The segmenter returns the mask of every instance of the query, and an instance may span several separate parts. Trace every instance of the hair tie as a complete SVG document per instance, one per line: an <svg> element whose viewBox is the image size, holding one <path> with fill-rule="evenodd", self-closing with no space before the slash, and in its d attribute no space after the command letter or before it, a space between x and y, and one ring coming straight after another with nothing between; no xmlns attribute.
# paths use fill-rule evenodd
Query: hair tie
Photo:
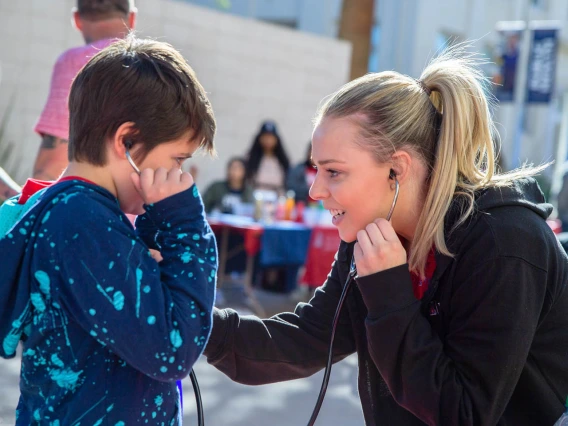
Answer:
<svg viewBox="0 0 568 426"><path fill-rule="evenodd" d="M426 84L420 79L418 79L416 80L419 85L425 93L429 96L431 95L432 90L426 86Z"/></svg>

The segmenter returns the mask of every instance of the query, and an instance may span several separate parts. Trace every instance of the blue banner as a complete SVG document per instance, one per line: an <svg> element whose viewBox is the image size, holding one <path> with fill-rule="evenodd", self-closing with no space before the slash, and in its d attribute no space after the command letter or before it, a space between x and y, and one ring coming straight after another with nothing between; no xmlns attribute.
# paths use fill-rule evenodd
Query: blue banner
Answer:
<svg viewBox="0 0 568 426"><path fill-rule="evenodd" d="M555 83L558 42L558 29L534 29L529 58L527 84L527 103L549 103L553 95Z"/></svg>

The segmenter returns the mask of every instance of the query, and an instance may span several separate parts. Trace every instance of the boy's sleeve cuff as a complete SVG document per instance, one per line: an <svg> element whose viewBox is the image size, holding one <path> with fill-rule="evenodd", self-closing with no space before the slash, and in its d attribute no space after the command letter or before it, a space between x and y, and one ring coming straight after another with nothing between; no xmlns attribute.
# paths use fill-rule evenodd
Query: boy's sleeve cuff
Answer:
<svg viewBox="0 0 568 426"><path fill-rule="evenodd" d="M187 218L192 219L201 216L205 217L202 200L196 185L194 183L190 188L186 190L168 197L158 202L148 205L143 205L148 217L152 219L156 223L162 222L169 219L174 218L179 216L179 211L183 210Z"/></svg>
<svg viewBox="0 0 568 426"><path fill-rule="evenodd" d="M396 311L417 302L419 302L414 295L411 277L407 264L395 267L363 277L357 277L356 280L369 314L368 317L372 319L380 317L390 312Z"/></svg>

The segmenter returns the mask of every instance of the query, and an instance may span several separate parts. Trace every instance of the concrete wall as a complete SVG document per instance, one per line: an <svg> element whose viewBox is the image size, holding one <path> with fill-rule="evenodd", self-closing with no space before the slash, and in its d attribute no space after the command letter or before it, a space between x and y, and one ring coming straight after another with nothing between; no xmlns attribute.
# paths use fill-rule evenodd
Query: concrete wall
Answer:
<svg viewBox="0 0 568 426"><path fill-rule="evenodd" d="M30 174L39 143L39 137L32 132L47 97L52 66L60 53L67 48L83 43L81 36L71 25L71 13L72 1L53 1L31 0L29 1L0 1L0 8L0 79L0 120L10 114L1 144L12 143L15 148L8 169L15 173L15 178L21 182Z"/></svg>
<svg viewBox="0 0 568 426"><path fill-rule="evenodd" d="M271 0L243 0L223 2L216 0L178 0L214 9L235 15L272 22L277 22L288 25L292 24L298 30L336 38L338 31L342 0L283 0L279 1Z"/></svg>
<svg viewBox="0 0 568 426"><path fill-rule="evenodd" d="M335 90L348 80L351 47L348 43L231 15L173 0L136 0L139 11L137 30L139 36L155 38L172 43L185 57L195 70L199 79L209 94L218 122L217 149L220 155L215 161L199 156L191 161L199 167L198 184L202 188L212 180L223 177L226 160L233 155L243 155L247 150L262 120L270 118L276 121L290 157L295 162L302 160L311 134L311 120L321 99ZM13 143L16 147L11 166L18 181L22 181L30 174L39 142L33 128L47 97L52 65L63 50L82 43L81 35L70 25L70 10L74 4L73 0L0 1L0 63L3 71L0 86L0 120L10 106L11 114L3 140Z"/></svg>

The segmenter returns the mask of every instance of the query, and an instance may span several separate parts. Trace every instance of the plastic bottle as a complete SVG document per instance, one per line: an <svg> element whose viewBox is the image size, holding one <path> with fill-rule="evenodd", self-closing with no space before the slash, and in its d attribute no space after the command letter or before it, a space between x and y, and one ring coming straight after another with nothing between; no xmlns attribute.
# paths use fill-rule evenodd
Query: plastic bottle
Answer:
<svg viewBox="0 0 568 426"><path fill-rule="evenodd" d="M263 197L261 192L259 191L255 191L253 196L254 196L255 201L254 208L254 216L253 216L255 221L259 221L262 219L263 215Z"/></svg>
<svg viewBox="0 0 568 426"><path fill-rule="evenodd" d="M286 195L284 214L284 220L288 220L289 221L294 219L293 214L295 206L295 193L293 190L289 190Z"/></svg>

